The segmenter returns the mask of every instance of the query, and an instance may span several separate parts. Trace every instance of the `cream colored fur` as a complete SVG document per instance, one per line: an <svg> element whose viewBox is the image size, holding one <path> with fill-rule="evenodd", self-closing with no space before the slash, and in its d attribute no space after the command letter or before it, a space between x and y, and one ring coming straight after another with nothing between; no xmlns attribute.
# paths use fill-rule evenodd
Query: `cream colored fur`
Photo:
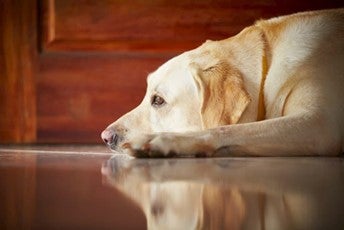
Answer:
<svg viewBox="0 0 344 230"><path fill-rule="evenodd" d="M116 151L121 151L134 156L177 156L255 155L259 156L326 155L337 155L344 152L344 9L300 13L256 22L253 26L248 27L236 36L220 41L208 41L198 48L184 53L168 61L149 76L146 95L139 106L116 121L106 129L116 133L119 141L110 147ZM164 99L165 103L158 107L152 106L152 98L156 95Z"/></svg>

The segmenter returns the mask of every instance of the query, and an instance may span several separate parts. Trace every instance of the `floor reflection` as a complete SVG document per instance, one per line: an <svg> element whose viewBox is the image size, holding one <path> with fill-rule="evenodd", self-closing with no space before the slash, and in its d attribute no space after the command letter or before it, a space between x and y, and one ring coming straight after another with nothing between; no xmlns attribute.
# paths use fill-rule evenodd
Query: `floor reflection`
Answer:
<svg viewBox="0 0 344 230"><path fill-rule="evenodd" d="M344 226L344 220L342 216L344 209L344 164L342 159L334 158L275 158L189 159L132 159L117 155L104 163L102 170L104 183L121 191L137 203L146 215L148 229L293 229L338 229Z"/></svg>

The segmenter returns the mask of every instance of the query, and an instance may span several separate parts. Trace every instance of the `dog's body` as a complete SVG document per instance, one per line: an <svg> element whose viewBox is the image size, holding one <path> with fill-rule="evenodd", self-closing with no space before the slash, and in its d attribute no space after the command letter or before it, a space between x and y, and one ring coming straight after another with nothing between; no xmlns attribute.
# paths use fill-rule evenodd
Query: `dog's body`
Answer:
<svg viewBox="0 0 344 230"><path fill-rule="evenodd" d="M277 156L286 155L337 155L344 152L344 9L308 12L259 21L254 25L245 29L236 36L220 41L208 41L197 49L186 52L170 60L149 76L147 92L141 104L136 108L109 126L102 134L104 141L114 150L123 151L135 156L148 156L197 155L212 156L216 154L235 155Z"/></svg>

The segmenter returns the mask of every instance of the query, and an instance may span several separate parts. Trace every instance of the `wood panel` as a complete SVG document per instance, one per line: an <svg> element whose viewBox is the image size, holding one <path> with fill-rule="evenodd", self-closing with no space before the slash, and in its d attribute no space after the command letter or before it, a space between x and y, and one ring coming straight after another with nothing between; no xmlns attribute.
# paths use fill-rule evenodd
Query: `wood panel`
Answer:
<svg viewBox="0 0 344 230"><path fill-rule="evenodd" d="M37 36L36 23L37 5L35 0L5 0L0 2L0 143L9 142L33 142L36 138L36 108L35 85L36 57L37 57Z"/></svg>
<svg viewBox="0 0 344 230"><path fill-rule="evenodd" d="M51 50L103 50L130 51L134 50L143 51L178 51L191 48L197 43L208 38L216 39L236 33L243 27L253 22L256 15L261 13L259 8L253 9L233 9L223 1L163 1L159 0L151 1L138 0L129 2L116 0L110 1L90 1L84 0L78 1L61 0L57 1L45 1L43 5L44 12L44 49ZM252 5L272 4L274 0L265 0ZM237 0L236 4L241 3Z"/></svg>
<svg viewBox="0 0 344 230"><path fill-rule="evenodd" d="M206 39L220 39L231 36L237 33L243 28L252 24L255 20L293 12L301 10L340 6L336 1L262 0L255 1L243 0L182 0L176 1L154 0L150 1L140 0L129 1L117 0L98 1L78 0L50 0L43 1L44 35L43 49L51 51L56 50L104 50L152 52L161 52L165 51L179 52L193 47Z"/></svg>
<svg viewBox="0 0 344 230"><path fill-rule="evenodd" d="M146 86L146 75L170 57L145 57L125 56L98 54L46 54L41 57L40 69L37 84L38 90L37 94L38 104L38 138L39 142L100 142L100 132L109 124L134 107L139 104L144 95Z"/></svg>

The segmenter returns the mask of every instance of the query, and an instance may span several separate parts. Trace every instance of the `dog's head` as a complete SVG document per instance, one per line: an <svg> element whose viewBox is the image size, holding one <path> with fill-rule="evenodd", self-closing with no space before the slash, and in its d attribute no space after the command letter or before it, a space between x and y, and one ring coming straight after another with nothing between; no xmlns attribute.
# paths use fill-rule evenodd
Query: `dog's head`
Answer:
<svg viewBox="0 0 344 230"><path fill-rule="evenodd" d="M191 132L219 126L238 123L251 99L244 85L243 75L250 71L259 73L260 69L252 70L255 63L252 64L253 57L245 52L255 46L256 42L249 38L246 46L243 46L243 35L220 41L208 41L201 46L194 50L186 52L168 61L147 77L147 90L144 98L140 105L107 127L102 134L102 138L112 150L121 151L125 143L142 134L149 134L161 132Z"/></svg>

